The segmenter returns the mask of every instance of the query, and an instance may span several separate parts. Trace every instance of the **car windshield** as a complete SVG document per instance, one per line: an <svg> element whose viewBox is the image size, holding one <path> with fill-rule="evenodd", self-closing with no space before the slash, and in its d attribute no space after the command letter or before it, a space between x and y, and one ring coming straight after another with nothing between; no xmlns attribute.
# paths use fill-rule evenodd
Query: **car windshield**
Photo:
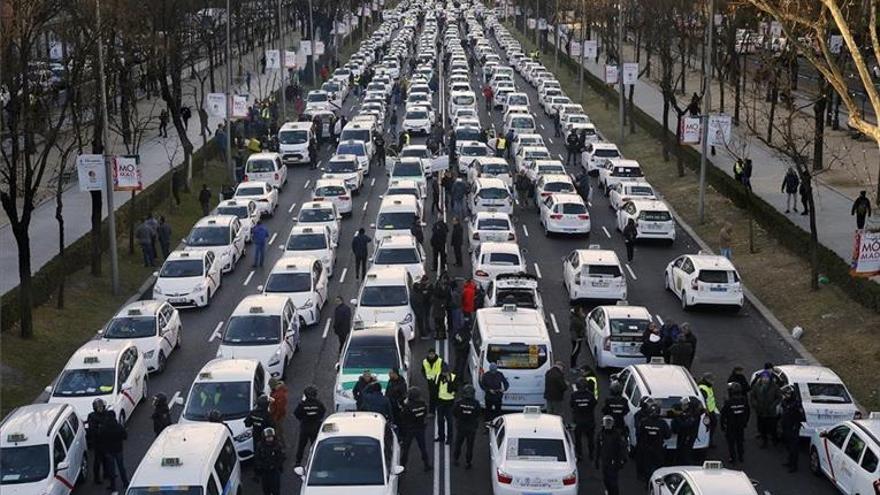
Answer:
<svg viewBox="0 0 880 495"><path fill-rule="evenodd" d="M581 115L578 114L574 115L570 115L567 119L568 123L589 123L589 119L584 115Z"/></svg>
<svg viewBox="0 0 880 495"><path fill-rule="evenodd" d="M548 151L544 150L532 150L524 152L524 158L531 160L545 159L549 159L550 155Z"/></svg>
<svg viewBox="0 0 880 495"><path fill-rule="evenodd" d="M139 338L155 336L157 332L156 319L154 316L148 316L134 317L125 316L112 319L108 324L102 336L108 339L120 339Z"/></svg>
<svg viewBox="0 0 880 495"><path fill-rule="evenodd" d="M430 158L430 150L426 149L412 148L407 148L402 151L401 156L404 157L429 158Z"/></svg>
<svg viewBox="0 0 880 495"><path fill-rule="evenodd" d="M424 111L411 111L407 113L405 118L409 120L424 120L428 118L428 113Z"/></svg>
<svg viewBox="0 0 880 495"><path fill-rule="evenodd" d="M617 177L642 177L643 175L640 167L614 167L612 174Z"/></svg>
<svg viewBox="0 0 880 495"><path fill-rule="evenodd" d="M41 444L18 447L5 447L0 450L0 485L7 485L40 481L47 478L49 474L49 444Z"/></svg>
<svg viewBox="0 0 880 495"><path fill-rule="evenodd" d="M356 161L342 160L331 160L326 164L325 169L326 172L335 173L353 173L357 171L358 167Z"/></svg>
<svg viewBox="0 0 880 495"><path fill-rule="evenodd" d="M201 276L204 272L204 265L202 259L187 259L183 260L169 260L164 263L159 274L159 278L181 278Z"/></svg>
<svg viewBox="0 0 880 495"><path fill-rule="evenodd" d="M304 144L308 142L308 132L304 130L293 130L289 131L281 131L279 134L279 143L285 145L291 145Z"/></svg>
<svg viewBox="0 0 880 495"><path fill-rule="evenodd" d="M252 387L250 381L224 382L215 382L205 381L194 383L183 414L184 418L191 421L207 421L210 413L215 410L219 411L224 421L245 418L251 410L251 400L250 393Z"/></svg>
<svg viewBox="0 0 880 495"><path fill-rule="evenodd" d="M331 209L321 208L308 208L301 210L298 216L298 221L302 223L329 222L335 220L335 217Z"/></svg>
<svg viewBox="0 0 880 495"><path fill-rule="evenodd" d="M612 318L609 322L610 331L612 336L627 334L637 334L641 336L647 328L650 320L645 320L626 318L622 318L618 319Z"/></svg>
<svg viewBox="0 0 880 495"><path fill-rule="evenodd" d="M496 306L502 306L507 303L509 297L512 297L517 307L528 308L536 309L537 307L536 299L534 291L530 289L510 288L505 288L496 290L496 296L495 298Z"/></svg>
<svg viewBox="0 0 880 495"><path fill-rule="evenodd" d="M273 273L268 277L264 291L268 293L287 293L310 292L312 288L311 283L311 273L307 272L300 272L298 273Z"/></svg>
<svg viewBox="0 0 880 495"><path fill-rule="evenodd" d="M578 215L582 215L587 213L586 206L582 204L578 203L562 203L561 208L563 214Z"/></svg>
<svg viewBox="0 0 880 495"><path fill-rule="evenodd" d="M537 169L538 173L543 175L558 174L564 174L565 172L563 167L556 165L540 165Z"/></svg>
<svg viewBox="0 0 880 495"><path fill-rule="evenodd" d="M115 379L115 368L91 368L89 369L71 369L63 371L53 391L53 395L57 397L82 397L89 396L104 395L112 393L114 389Z"/></svg>
<svg viewBox="0 0 880 495"><path fill-rule="evenodd" d="M537 369L547 362L548 357L547 350L547 346L542 344L488 344L486 360L490 363L495 363L499 368L508 369Z"/></svg>
<svg viewBox="0 0 880 495"><path fill-rule="evenodd" d="M460 154L465 156L480 157L489 156L489 151L487 147L481 146L465 146L461 148Z"/></svg>
<svg viewBox="0 0 880 495"><path fill-rule="evenodd" d="M382 248L377 251L375 258L375 264L387 265L388 264L415 264L420 263L420 258L415 248Z"/></svg>
<svg viewBox="0 0 880 495"><path fill-rule="evenodd" d="M381 230L407 230L412 226L415 215L413 212L383 212L378 215L377 222L377 228Z"/></svg>
<svg viewBox="0 0 880 495"><path fill-rule="evenodd" d="M392 176L395 177L422 177L423 173L421 165L419 162L401 161L395 165Z"/></svg>
<svg viewBox="0 0 880 495"><path fill-rule="evenodd" d="M186 486L177 485L173 486L169 486L129 487L124 494L128 495L204 495L203 487L199 486Z"/></svg>
<svg viewBox="0 0 880 495"><path fill-rule="evenodd" d="M372 341L368 344L360 343L358 339L352 339L349 346L343 362L343 368L347 370L358 369L385 370L399 366L399 361L395 345L393 341L389 339L386 345L379 345L379 343Z"/></svg>
<svg viewBox="0 0 880 495"><path fill-rule="evenodd" d="M249 215L249 210L247 206L222 206L217 208L217 214L222 215L233 215L241 219L247 218Z"/></svg>
<svg viewBox="0 0 880 495"><path fill-rule="evenodd" d="M539 438L509 438L508 445L516 445L515 452L513 448L508 449L507 459L516 461L565 462L567 459L565 446L563 440L559 439Z"/></svg>
<svg viewBox="0 0 880 495"><path fill-rule="evenodd" d="M483 260L489 264L499 266L515 266L520 264L520 259L517 254L509 253L489 253L483 257Z"/></svg>
<svg viewBox="0 0 880 495"><path fill-rule="evenodd" d="M501 218L489 218L485 219L479 219L477 226L477 230L500 230L504 231L511 230L509 221L505 219Z"/></svg>
<svg viewBox="0 0 880 495"><path fill-rule="evenodd" d="M222 340L222 344L239 345L260 345L275 344L280 342L280 337L281 327L280 318L276 315L249 315L245 316L234 316L229 319L227 327Z"/></svg>
<svg viewBox="0 0 880 495"><path fill-rule="evenodd" d="M517 117L511 120L511 127L516 128L534 128L534 121L529 117Z"/></svg>
<svg viewBox="0 0 880 495"><path fill-rule="evenodd" d="M574 188L572 184L568 182L550 182L544 184L544 191L549 192L573 192Z"/></svg>
<svg viewBox="0 0 880 495"><path fill-rule="evenodd" d="M509 173L509 167L505 164L486 164L481 166L482 173L494 175L503 175Z"/></svg>
<svg viewBox="0 0 880 495"><path fill-rule="evenodd" d="M389 188L386 193L388 195L409 195L419 199L419 191L415 188Z"/></svg>
<svg viewBox="0 0 880 495"><path fill-rule="evenodd" d="M384 485L385 480L383 464L383 454L380 443L377 439L369 437L331 437L321 440L315 448L313 456L310 463L307 486L367 486Z"/></svg>
<svg viewBox="0 0 880 495"><path fill-rule="evenodd" d="M344 129L340 138L340 140L345 141L351 140L358 141L368 142L370 139L370 131L367 129Z"/></svg>
<svg viewBox="0 0 880 495"><path fill-rule="evenodd" d="M263 187L239 187L235 194L237 197L248 196L261 196L265 194L265 191Z"/></svg>
<svg viewBox="0 0 880 495"><path fill-rule="evenodd" d="M635 196L653 196L653 191L651 187L645 186L630 186L627 194Z"/></svg>
<svg viewBox="0 0 880 495"><path fill-rule="evenodd" d="M366 155L366 152L364 144L360 142L356 142L352 143L342 143L337 146L336 154L352 154L358 156L362 156Z"/></svg>
<svg viewBox="0 0 880 495"><path fill-rule="evenodd" d="M647 221L660 222L667 222L672 220L670 213L667 211L642 211L639 215L639 220Z"/></svg>
<svg viewBox="0 0 880 495"><path fill-rule="evenodd" d="M314 192L314 196L323 197L329 197L344 196L348 192L344 186L336 185L332 185L330 186L323 186L316 188Z"/></svg>
<svg viewBox="0 0 880 495"><path fill-rule="evenodd" d="M807 383L807 386L811 402L815 403L830 404L848 404L852 402L851 397L842 383Z"/></svg>
<svg viewBox="0 0 880 495"><path fill-rule="evenodd" d="M223 246L230 244L230 231L229 227L223 226L214 226L210 227L204 226L202 227L194 227L187 240L187 245L200 247L217 246Z"/></svg>
<svg viewBox="0 0 880 495"><path fill-rule="evenodd" d="M291 251L319 250L327 248L326 238L324 234L294 234L289 237L286 250Z"/></svg>
<svg viewBox="0 0 880 495"><path fill-rule="evenodd" d="M614 149L596 149L593 154L594 157L609 158L618 158L619 154L618 150Z"/></svg>
<svg viewBox="0 0 880 495"><path fill-rule="evenodd" d="M392 307L405 306L409 304L409 300L406 286L388 286L368 285L364 287L361 296L359 306L368 307Z"/></svg>
<svg viewBox="0 0 880 495"><path fill-rule="evenodd" d="M312 93L307 96L307 102L323 102L328 101L328 99L329 95L325 93Z"/></svg>
<svg viewBox="0 0 880 495"><path fill-rule="evenodd" d="M528 105L528 97L525 95L509 95L507 101L508 106L520 105L524 105L524 106Z"/></svg>
<svg viewBox="0 0 880 495"><path fill-rule="evenodd" d="M509 193L507 189L501 188L493 188L484 188L480 189L477 195L480 199L492 200L505 199L509 198Z"/></svg>
<svg viewBox="0 0 880 495"><path fill-rule="evenodd" d="M275 171L274 162L268 159L252 159L247 161L246 167L246 171L250 173L267 173Z"/></svg>

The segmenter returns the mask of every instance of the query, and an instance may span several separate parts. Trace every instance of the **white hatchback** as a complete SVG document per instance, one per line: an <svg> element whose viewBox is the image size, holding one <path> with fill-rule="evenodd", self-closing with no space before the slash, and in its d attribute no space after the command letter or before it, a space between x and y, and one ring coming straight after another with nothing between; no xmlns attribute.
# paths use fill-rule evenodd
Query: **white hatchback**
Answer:
<svg viewBox="0 0 880 495"><path fill-rule="evenodd" d="M296 219L297 225L311 227L318 229L325 227L329 228L334 244L338 243L339 230L340 230L339 222L341 217L334 203L330 201L313 201L302 205Z"/></svg>
<svg viewBox="0 0 880 495"><path fill-rule="evenodd" d="M483 242L474 249L471 258L473 273L473 279L484 288L499 274L526 272L525 260L520 251L519 246L515 243Z"/></svg>
<svg viewBox="0 0 880 495"><path fill-rule="evenodd" d="M577 194L554 193L540 201L540 222L544 230L545 235L548 236L552 233L575 234L589 234L591 229L590 215L582 198Z"/></svg>
<svg viewBox="0 0 880 495"><path fill-rule="evenodd" d="M425 273L426 256L424 251L412 235L392 235L381 238L377 244L371 260L373 267L382 268L397 266L405 268L413 280L420 280Z"/></svg>
<svg viewBox="0 0 880 495"><path fill-rule="evenodd" d="M148 372L161 372L165 370L167 359L174 350L180 348L182 325L178 310L166 302L155 300L144 300L131 303L125 306L97 333L102 340L130 340L136 345L142 354L146 364Z"/></svg>
<svg viewBox="0 0 880 495"><path fill-rule="evenodd" d="M153 287L153 299L166 301L177 307L203 307L209 305L214 295L221 285L221 266L213 251L207 250L173 251L164 262L159 271L154 273L156 280Z"/></svg>
<svg viewBox="0 0 880 495"><path fill-rule="evenodd" d="M248 199L253 200L257 205L260 212L261 216L272 216L278 206L278 190L266 182L255 181L241 182L237 187L234 196L235 199L243 200Z"/></svg>
<svg viewBox="0 0 880 495"><path fill-rule="evenodd" d="M471 197L471 209L474 213L483 212L500 212L509 214L513 214L513 198L507 186L501 179L495 178L480 178L475 181Z"/></svg>
<svg viewBox="0 0 880 495"><path fill-rule="evenodd" d="M404 267L377 267L373 266L367 273L362 285L357 299L351 299L351 304L356 307L354 313L354 321L367 324L390 321L397 322L409 341L415 337L414 320L415 315L410 302L412 289L413 279Z"/></svg>
<svg viewBox="0 0 880 495"><path fill-rule="evenodd" d="M645 307L637 306L616 305L614 306L598 306L588 313L586 320L587 331L586 342L595 359L597 368L622 368L632 364L645 363L645 358L641 351L641 346L644 333L651 321L651 315Z"/></svg>
<svg viewBox="0 0 880 495"><path fill-rule="evenodd" d="M342 216L351 215L352 211L352 198L350 189L342 179L330 178L323 178L315 181L314 188L312 194L312 201L323 201L325 200L333 202Z"/></svg>
<svg viewBox="0 0 880 495"><path fill-rule="evenodd" d="M741 309L744 302L743 288L739 275L732 263L726 257L699 253L695 255L682 255L670 262L667 266L664 273L664 282L666 289L671 291L680 298L682 307L685 311L692 306L699 304L720 305L733 307L737 310Z"/></svg>
<svg viewBox="0 0 880 495"><path fill-rule="evenodd" d="M515 228L510 218L509 214L501 212L476 212L469 220L467 224L467 231L469 246L469 253L478 248L482 242L509 242L516 243L517 239Z"/></svg>
<svg viewBox="0 0 880 495"><path fill-rule="evenodd" d="M650 200L634 199L625 203L617 212L617 219L616 226L619 232L623 232L629 220L634 220L637 231L635 239L664 239L674 243L676 235L675 222L669 209L663 201L657 200Z"/></svg>
<svg viewBox="0 0 880 495"><path fill-rule="evenodd" d="M300 323L300 327L316 324L320 319L320 312L327 300L329 283L326 272L321 261L317 258L306 256L290 256L279 259L273 267L264 285L258 286L258 290L266 294L273 294L289 297L296 309Z"/></svg>
<svg viewBox="0 0 880 495"><path fill-rule="evenodd" d="M240 222L236 216L228 215L215 215L201 218L192 228L189 234L184 240L185 246L184 251L210 249L216 256L221 265L222 272L226 273L232 271L237 263L245 255L245 234L241 228Z"/></svg>

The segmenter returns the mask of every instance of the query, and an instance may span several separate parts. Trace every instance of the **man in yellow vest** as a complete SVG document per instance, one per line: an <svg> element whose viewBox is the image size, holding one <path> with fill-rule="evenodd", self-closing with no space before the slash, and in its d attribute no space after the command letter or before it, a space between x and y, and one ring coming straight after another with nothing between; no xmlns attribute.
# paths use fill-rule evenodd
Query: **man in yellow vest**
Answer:
<svg viewBox="0 0 880 495"><path fill-rule="evenodd" d="M707 415L710 421L709 425L710 443L710 447L714 446L714 433L718 418L718 411L713 384L713 375L710 373L704 373L698 385L700 391L706 404Z"/></svg>
<svg viewBox="0 0 880 495"><path fill-rule="evenodd" d="M437 384L437 379L441 372L444 362L437 354L435 348L429 349L426 357L422 363L422 373L428 384L429 394L429 411L432 416L436 410L438 389Z"/></svg>
<svg viewBox="0 0 880 495"><path fill-rule="evenodd" d="M452 427L452 413L456 395L456 375L450 371L447 363L442 363L441 372L436 378L437 396L436 406L437 416L437 437L433 440L436 442L444 442L448 445L451 444L453 434Z"/></svg>
<svg viewBox="0 0 880 495"><path fill-rule="evenodd" d="M497 138L496 144L495 157L503 157L505 153L507 146L507 141L503 134Z"/></svg>

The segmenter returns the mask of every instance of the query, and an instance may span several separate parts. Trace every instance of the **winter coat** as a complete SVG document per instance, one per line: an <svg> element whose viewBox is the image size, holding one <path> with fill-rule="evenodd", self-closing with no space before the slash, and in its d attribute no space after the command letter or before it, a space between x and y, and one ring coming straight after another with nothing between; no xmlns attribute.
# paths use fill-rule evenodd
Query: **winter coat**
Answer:
<svg viewBox="0 0 880 495"><path fill-rule="evenodd" d="M754 384L749 394L751 405L758 417L776 417L778 414L777 408L781 401L781 392L779 386L772 380L765 384L760 381Z"/></svg>

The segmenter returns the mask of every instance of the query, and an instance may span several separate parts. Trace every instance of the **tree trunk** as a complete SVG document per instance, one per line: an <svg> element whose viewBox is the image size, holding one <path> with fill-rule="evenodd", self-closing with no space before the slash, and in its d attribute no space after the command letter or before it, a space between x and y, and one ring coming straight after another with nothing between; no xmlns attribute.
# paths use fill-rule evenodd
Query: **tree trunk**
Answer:
<svg viewBox="0 0 880 495"><path fill-rule="evenodd" d="M813 150L813 170L816 171L822 170L824 166L824 138L825 122L824 118L827 104L828 85L823 82L820 86L820 96L816 100L814 104L814 127Z"/></svg>
<svg viewBox="0 0 880 495"><path fill-rule="evenodd" d="M773 130L773 126L775 119L775 112L778 100L778 87L775 80L771 83L770 96L770 107L767 128L767 142L772 144Z"/></svg>
<svg viewBox="0 0 880 495"><path fill-rule="evenodd" d="M682 121L683 113L677 113L676 137L676 141L675 145L676 147L677 167L678 177L684 177L685 173L684 171L683 158L683 154L681 148L681 125Z"/></svg>
<svg viewBox="0 0 880 495"><path fill-rule="evenodd" d="M669 161L670 148L668 132L662 132L662 142L663 158L665 162ZM670 104L668 99L664 95L663 108L663 126L664 130L668 130L668 123L670 111Z"/></svg>
<svg viewBox="0 0 880 495"><path fill-rule="evenodd" d="M810 240L810 254L811 276L811 287L814 291L819 289L819 283L818 279L819 275L818 244L819 244L813 194L811 183L808 183L806 189L809 208Z"/></svg>
<svg viewBox="0 0 880 495"><path fill-rule="evenodd" d="M739 126L740 122L741 100L741 83L743 79L742 74L743 71L740 70L740 61L738 56L736 56L733 62L734 72L733 77L735 86L734 87L734 112L733 121L734 125Z"/></svg>
<svg viewBox="0 0 880 495"><path fill-rule="evenodd" d="M64 265L65 249L64 223L63 210L63 180L61 174L59 174L58 185L56 191L56 207L55 216L58 226L59 248L59 259L62 266ZM64 294L66 275L63 269L60 275L60 279L58 285L56 305L57 309L64 309Z"/></svg>
<svg viewBox="0 0 880 495"><path fill-rule="evenodd" d="M32 288L31 257L30 242L28 228L29 223L22 219L12 224L12 228L18 250L18 263L20 280L19 293L20 336L23 338L31 338L33 335L33 326L32 311L33 305Z"/></svg>
<svg viewBox="0 0 880 495"><path fill-rule="evenodd" d="M635 84L629 86L628 98L627 119L629 122L630 134L636 134L636 128L634 120L632 115L634 107L634 92Z"/></svg>

